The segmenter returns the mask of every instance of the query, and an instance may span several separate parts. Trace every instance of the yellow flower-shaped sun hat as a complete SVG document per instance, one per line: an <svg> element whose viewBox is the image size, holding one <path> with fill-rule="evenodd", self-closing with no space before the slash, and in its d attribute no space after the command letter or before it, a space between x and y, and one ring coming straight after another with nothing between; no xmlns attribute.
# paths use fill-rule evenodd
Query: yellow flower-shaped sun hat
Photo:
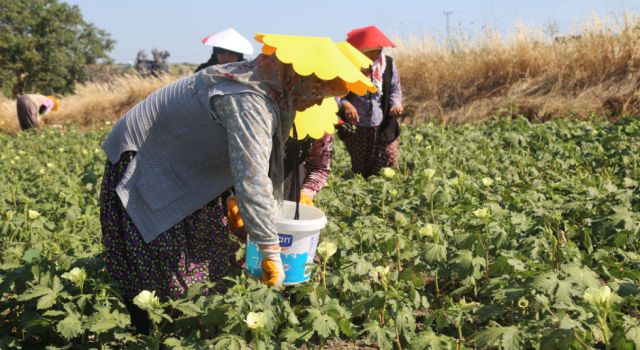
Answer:
<svg viewBox="0 0 640 350"><path fill-rule="evenodd" d="M298 111L295 116L294 121L297 133L297 139L301 140L308 136L314 139L321 139L325 133L332 134L335 130L334 126L338 121L337 113L338 111L338 106L334 98L330 97L324 99L321 104L312 106L302 111ZM293 137L293 130L290 135Z"/></svg>
<svg viewBox="0 0 640 350"><path fill-rule="evenodd" d="M359 50L346 41L342 42L336 43L336 45L345 56L355 65L359 68L369 68L373 63L370 59Z"/></svg>
<svg viewBox="0 0 640 350"><path fill-rule="evenodd" d="M303 76L308 76L313 74L322 80L332 80L338 78L344 81L348 90L359 95L364 95L367 91L376 92L375 86L338 47L329 37L297 36L277 34L256 34L255 38L258 42L263 43L262 53L268 55L275 54L278 60L286 64L291 64L295 72Z"/></svg>

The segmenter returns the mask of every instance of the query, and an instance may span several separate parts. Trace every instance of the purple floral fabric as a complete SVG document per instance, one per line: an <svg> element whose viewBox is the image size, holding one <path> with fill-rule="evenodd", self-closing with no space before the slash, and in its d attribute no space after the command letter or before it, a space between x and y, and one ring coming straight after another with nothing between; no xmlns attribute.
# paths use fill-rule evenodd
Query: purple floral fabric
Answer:
<svg viewBox="0 0 640 350"><path fill-rule="evenodd" d="M377 175L383 167L398 167L398 150L400 141L400 137L389 143L384 143L380 141L380 127L358 127L354 133L348 132L344 133L343 141L351 159L352 169L354 173L360 174L364 177L368 177L372 175Z"/></svg>
<svg viewBox="0 0 640 350"><path fill-rule="evenodd" d="M132 298L143 290L155 291L161 297L178 298L193 284L210 281L219 281L229 270L229 246L225 205L220 197L213 200L193 213L149 243L145 243L122 204L115 190L129 163L135 157L135 152L125 152L116 164L107 163L103 179L100 198L100 218L102 226L105 266L114 279L121 283L125 297Z"/></svg>

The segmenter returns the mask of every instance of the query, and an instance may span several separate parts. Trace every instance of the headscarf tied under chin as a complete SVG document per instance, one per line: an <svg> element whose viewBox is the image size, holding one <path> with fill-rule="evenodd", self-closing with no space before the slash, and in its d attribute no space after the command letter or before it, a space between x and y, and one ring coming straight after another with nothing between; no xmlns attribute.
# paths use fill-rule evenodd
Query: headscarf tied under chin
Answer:
<svg viewBox="0 0 640 350"><path fill-rule="evenodd" d="M386 60L384 54L380 54L378 58L373 63L370 69L364 71L365 75L369 76L379 92L382 93L383 89L382 90L383 81L382 83L383 78L383 74L386 68Z"/></svg>
<svg viewBox="0 0 640 350"><path fill-rule="evenodd" d="M324 96L327 86L320 80L316 78L306 78L296 74L290 65L281 63L275 56L260 55L254 60L207 67L203 73L203 78L217 81L232 80L248 86L272 99L279 108L279 113L276 117L276 131L274 135L270 159L270 171L269 176L273 185L273 195L280 206L283 199L284 171L284 145L289 136L296 111L296 106L306 105L310 102L320 102Z"/></svg>
<svg viewBox="0 0 640 350"><path fill-rule="evenodd" d="M236 52L217 47L214 47L211 54L210 58L206 62L199 65L194 72L195 73L208 67L219 64L217 57L218 54L225 52L229 52L233 53L237 55L237 61L241 61L244 60L244 55L241 53Z"/></svg>

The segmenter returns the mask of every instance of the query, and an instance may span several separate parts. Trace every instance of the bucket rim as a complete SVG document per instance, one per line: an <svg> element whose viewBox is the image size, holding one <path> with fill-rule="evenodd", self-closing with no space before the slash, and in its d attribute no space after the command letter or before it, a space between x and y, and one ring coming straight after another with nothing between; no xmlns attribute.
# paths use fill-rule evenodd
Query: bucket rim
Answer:
<svg viewBox="0 0 640 350"><path fill-rule="evenodd" d="M297 220L284 218L276 218L275 223L279 233L304 232L320 231L327 225L328 221L323 211L316 207L307 205L300 203L300 207L308 211L313 211L319 217L312 219ZM283 206L290 206L295 205L295 202L285 200Z"/></svg>

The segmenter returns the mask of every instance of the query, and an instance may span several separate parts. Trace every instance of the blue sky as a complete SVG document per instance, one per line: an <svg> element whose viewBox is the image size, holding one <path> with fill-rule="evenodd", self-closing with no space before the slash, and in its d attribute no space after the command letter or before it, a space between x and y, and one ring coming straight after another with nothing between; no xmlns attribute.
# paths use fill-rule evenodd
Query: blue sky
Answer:
<svg viewBox="0 0 640 350"><path fill-rule="evenodd" d="M420 0L367 1L329 0L316 1L272 0L219 1L187 0L176 1L158 0L114 0L106 1L84 0L66 0L79 6L86 20L109 32L117 42L115 49L110 53L116 62L127 62L134 59L138 50L143 49L148 52L153 48L168 50L171 54L169 61L175 63L186 62L197 63L206 61L211 50L200 43L199 39L231 26L250 39L257 32L308 35L328 36L337 41L344 40L346 33L353 28L374 24L391 37L406 38L410 36L418 37L425 33L444 35L446 28L445 10L451 12L450 19L451 27L469 31L477 30L487 25L506 33L513 29L514 23L519 22L537 26L544 26L548 23L556 23L561 33L570 32L575 24L588 20L594 13L600 16L619 15L623 11L640 12L640 1L622 0L465 0L432 1Z"/></svg>

